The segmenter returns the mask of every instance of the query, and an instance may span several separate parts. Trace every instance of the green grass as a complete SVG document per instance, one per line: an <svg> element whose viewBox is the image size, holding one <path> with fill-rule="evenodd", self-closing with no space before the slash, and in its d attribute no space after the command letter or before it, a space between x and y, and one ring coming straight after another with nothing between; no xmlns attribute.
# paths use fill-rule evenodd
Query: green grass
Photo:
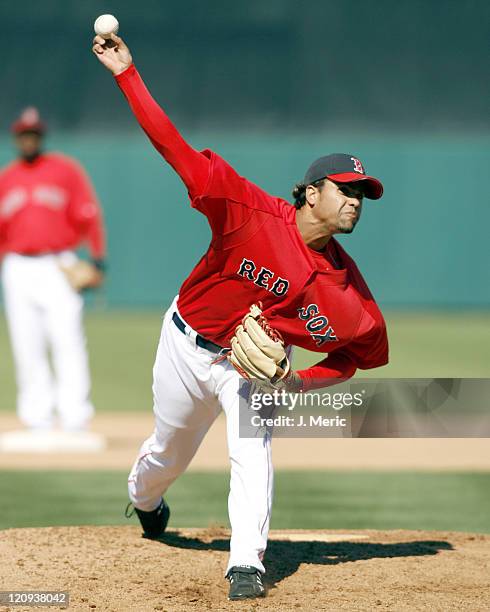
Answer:
<svg viewBox="0 0 490 612"><path fill-rule="evenodd" d="M276 475L272 528L397 529L449 530L490 533L490 473L322 472L293 472L279 471ZM4 471L0 475L0 485L2 493L2 512L0 516L0 528L60 525L100 525L129 524L123 513L126 503L126 472ZM171 527L228 525L226 505L229 476L225 473L191 473L183 474L166 495L172 510Z"/></svg>
<svg viewBox="0 0 490 612"><path fill-rule="evenodd" d="M490 377L490 314L467 313L390 314L387 318L390 341L390 364L384 368L358 373L361 377ZM151 410L151 391L152 367L160 332L162 312L88 312L86 322L93 379L93 399L98 410L104 411L131 410ZM13 367L4 318L0 317L0 410L13 410L15 403L15 388ZM304 368L319 360L319 355L297 350L295 354L295 367Z"/></svg>

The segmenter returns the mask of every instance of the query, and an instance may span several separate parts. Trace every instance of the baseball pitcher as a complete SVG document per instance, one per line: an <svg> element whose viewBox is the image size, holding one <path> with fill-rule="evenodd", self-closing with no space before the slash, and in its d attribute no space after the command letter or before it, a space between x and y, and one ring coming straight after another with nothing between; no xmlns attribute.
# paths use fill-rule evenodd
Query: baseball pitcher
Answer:
<svg viewBox="0 0 490 612"><path fill-rule="evenodd" d="M162 496L175 479L186 469L206 433L222 409L226 416L231 475L228 505L232 532L226 575L230 582L230 599L257 598L265 595L262 579L271 510L273 481L269 435L256 439L239 438L238 424L239 381L244 377L292 390L308 390L351 377L358 368L374 368L388 363L388 347L384 320L355 263L335 239L334 234L352 232L360 217L364 198L379 199L384 191L379 180L367 175L361 161L352 154L333 154L315 160L293 192L294 205L271 195L237 173L228 163L211 150L197 151L186 142L146 88L122 39L112 34L113 47L108 48L103 38L95 36L92 52L113 73L136 118L156 149L178 174L187 188L191 206L207 217L212 233L210 246L182 286L165 317L155 363L153 390L156 421L153 435L145 441L129 477L129 495L147 537L159 537L166 527L170 512ZM285 349L292 344L321 354L319 364L301 371L293 371Z"/></svg>

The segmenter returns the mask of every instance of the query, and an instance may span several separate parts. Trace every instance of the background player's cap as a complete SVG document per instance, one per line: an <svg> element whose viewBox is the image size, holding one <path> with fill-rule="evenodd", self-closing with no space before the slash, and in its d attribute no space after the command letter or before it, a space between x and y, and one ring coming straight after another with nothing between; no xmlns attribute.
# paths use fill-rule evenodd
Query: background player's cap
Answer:
<svg viewBox="0 0 490 612"><path fill-rule="evenodd" d="M363 166L359 159L348 154L331 154L320 158L313 162L307 171L304 180L304 185L310 185L315 182L322 179L327 178L335 182L353 182L362 181L364 189L365 196L370 199L379 199L383 193L383 185L379 180L366 174Z"/></svg>
<svg viewBox="0 0 490 612"><path fill-rule="evenodd" d="M27 132L32 132L40 134L44 134L46 130L46 125L41 119L38 109L34 107L29 107L24 109L18 118L14 122L11 127L11 132L16 135Z"/></svg>

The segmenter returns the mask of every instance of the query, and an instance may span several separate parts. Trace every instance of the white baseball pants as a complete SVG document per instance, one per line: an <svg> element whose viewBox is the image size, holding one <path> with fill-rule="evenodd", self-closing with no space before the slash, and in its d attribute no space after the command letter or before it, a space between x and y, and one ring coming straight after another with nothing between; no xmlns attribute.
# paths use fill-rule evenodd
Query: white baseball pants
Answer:
<svg viewBox="0 0 490 612"><path fill-rule="evenodd" d="M57 409L61 426L64 430L77 430L86 428L93 414L93 407L89 400L90 382L88 360L82 319L83 301L81 296L72 289L58 265L58 255L30 256L7 254L2 262L2 280L6 315L14 358L18 391L17 406L19 419L29 428L51 428L54 423L54 410ZM51 354L54 372L50 368L48 350Z"/></svg>
<svg viewBox="0 0 490 612"><path fill-rule="evenodd" d="M236 565L253 565L263 572L262 558L266 548L272 502L273 474L270 437L248 439L239 437L239 403L238 393L240 376L228 362L213 363L217 355L196 345L196 332L186 326L186 334L180 331L172 321L172 315L176 310L176 299L165 315L153 373L153 388L155 423L154 433L144 442L128 479L129 498L140 510L151 511L157 507L161 497L176 478L184 472L197 450L206 433L222 409L227 418L227 438L231 469L228 509L232 532L228 569Z"/></svg>

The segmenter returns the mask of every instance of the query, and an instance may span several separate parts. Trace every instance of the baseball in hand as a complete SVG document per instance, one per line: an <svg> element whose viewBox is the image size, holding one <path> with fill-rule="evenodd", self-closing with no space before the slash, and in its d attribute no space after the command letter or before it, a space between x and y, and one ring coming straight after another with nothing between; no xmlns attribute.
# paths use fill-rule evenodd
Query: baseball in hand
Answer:
<svg viewBox="0 0 490 612"><path fill-rule="evenodd" d="M95 21L94 26L94 30L96 34L105 38L110 38L111 34L117 34L119 27L119 22L113 15L109 14L105 14L99 16Z"/></svg>

